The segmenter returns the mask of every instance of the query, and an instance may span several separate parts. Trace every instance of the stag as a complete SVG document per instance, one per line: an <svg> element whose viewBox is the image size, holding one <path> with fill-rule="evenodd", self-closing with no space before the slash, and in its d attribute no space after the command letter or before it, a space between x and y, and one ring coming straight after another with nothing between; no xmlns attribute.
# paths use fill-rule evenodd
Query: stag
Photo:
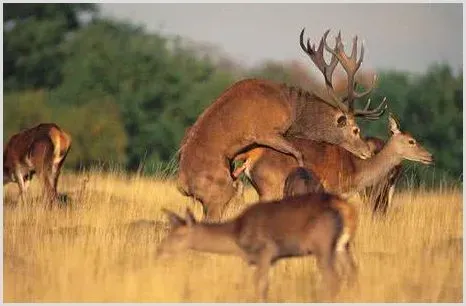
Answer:
<svg viewBox="0 0 466 306"><path fill-rule="evenodd" d="M25 202L24 195L35 173L42 179L45 195L52 200L58 199L57 185L62 166L71 147L71 136L64 131L54 123L42 123L32 128L24 130L12 136L9 140L5 147L3 157L3 185L12 182L16 182L19 188L21 201Z"/></svg>
<svg viewBox="0 0 466 306"><path fill-rule="evenodd" d="M258 298L266 301L268 284L268 270L278 259L299 256L315 255L327 286L324 291L331 297L337 293L339 286L339 276L335 268L335 263L342 263L344 275L351 281L355 278L357 268L352 256L350 245L355 233L357 222L357 213L354 207L337 196L324 193L311 193L268 203L264 202L250 206L234 219L220 223L197 222L188 208L186 220L171 211L165 210L169 218L172 228L168 235L162 242L157 251L157 258L166 258L188 249L204 252L239 256L251 265L256 265L255 282Z"/></svg>
<svg viewBox="0 0 466 306"><path fill-rule="evenodd" d="M205 217L209 220L219 220L224 209L237 191L231 172L232 160L239 153L258 145L269 147L279 152L293 156L299 166L304 165L301 151L283 136L289 132L304 138L327 142L339 145L363 159L370 156L369 148L360 136L360 130L355 121L356 116L375 120L382 115L386 107L385 99L378 107L370 110L368 105L362 110L356 110L353 106L353 101L366 95L373 89L370 88L364 92L356 92L354 76L363 60L364 50L362 45L360 58L357 60L357 37L353 43L353 50L350 57L345 54L340 33L336 38L336 44L334 50L328 46L326 40L329 31L325 32L317 49L307 41L307 46L303 40L304 28L300 35L300 46L323 74L330 98L325 99L296 87L292 87L266 80L250 79L239 81L226 90L201 114L196 122L186 133L181 144L179 165L178 188L183 194L201 202ZM332 73L339 62L348 74L348 88L351 88L346 97L340 98L334 92L332 86ZM329 65L324 61L324 48L333 55ZM265 109L267 116L264 120L257 120Z"/></svg>
<svg viewBox="0 0 466 306"><path fill-rule="evenodd" d="M291 137L287 139L303 152L305 167L312 170L319 178L326 191L337 194L345 198L368 187L376 184L386 177L396 176L401 163L404 159L427 164L433 163L432 155L424 148L408 133L399 131L399 125L394 116L390 113L389 122L391 137L379 152L370 158L363 160L338 146L322 142ZM289 156L264 147L259 147L237 156L236 161L245 160L244 164L233 173L236 177L244 171L258 193L261 201L267 201L283 197L282 190L288 173L297 166L293 158Z"/></svg>

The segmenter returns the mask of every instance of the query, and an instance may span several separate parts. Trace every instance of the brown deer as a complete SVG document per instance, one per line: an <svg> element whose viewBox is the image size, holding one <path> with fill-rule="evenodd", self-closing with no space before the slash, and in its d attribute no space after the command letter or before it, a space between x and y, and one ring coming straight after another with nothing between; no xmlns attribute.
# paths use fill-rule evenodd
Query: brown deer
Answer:
<svg viewBox="0 0 466 306"><path fill-rule="evenodd" d="M162 242L157 251L157 258L168 257L182 251L189 249L198 251L239 256L251 265L256 265L255 278L255 284L259 300L266 300L268 284L268 270L278 259L299 256L315 255L326 284L324 292L331 297L337 293L339 286L340 276L348 277L348 281L353 281L356 274L357 268L352 256L350 244L354 236L357 223L357 213L354 207L337 196L324 193L310 193L303 195L284 199L279 201L258 203L246 208L237 218L221 223L213 223L197 222L188 208L186 220L172 212L165 210L173 227L168 235ZM338 275L335 264L341 264L344 275Z"/></svg>
<svg viewBox="0 0 466 306"><path fill-rule="evenodd" d="M361 57L357 60L357 38L353 43L353 51L349 57L345 54L340 33L336 39L336 45L333 50L326 44L327 31L324 35L317 50L308 41L306 46L303 41L304 28L300 36L301 47L324 75L327 88L331 98L323 99L312 93L306 92L302 89L264 80L250 79L237 82L220 95L199 117L193 126L188 130L181 143L179 164L178 189L184 194L200 201L203 206L206 219L217 220L221 217L223 210L237 190L231 172L231 162L236 155L249 148L259 145L270 147L277 151L294 156L299 166L303 165L302 153L284 137L285 132L320 141L325 141L339 145L362 158L366 158L371 155L368 146L360 137L360 130L355 121L355 116L373 119L379 118L386 108L385 100L375 109L369 110L369 104L363 110L355 110L353 105L355 100L368 94L372 89L359 93L354 91L355 84L354 77L363 59L363 46L361 50ZM332 90L332 73L339 62L348 74L348 94L343 98L338 97ZM325 62L323 52L324 48L333 54L329 65ZM257 118L265 112L266 117L262 121Z"/></svg>
<svg viewBox="0 0 466 306"><path fill-rule="evenodd" d="M401 174L402 167L401 164L392 169L385 178L380 179L378 183L365 189L367 195L369 195L368 201L370 202L373 209L374 214L379 213L386 214L388 207L390 207L395 189L395 185ZM324 187L321 185L319 177L311 170L301 167L297 167L289 174L284 184L283 197L285 197L312 192L319 192L324 191ZM252 155L247 158L248 163L245 163L234 171L234 175L237 177L243 170L247 172L246 176L250 177L251 175L248 171L252 161L257 160L261 152L251 151ZM365 137L366 141L374 155L381 151L385 143L382 139L374 137ZM242 181L238 180L239 184Z"/></svg>
<svg viewBox="0 0 466 306"><path fill-rule="evenodd" d="M433 163L432 155L424 148L409 134L399 131L399 125L391 113L389 119L390 129L392 136L378 153L368 159L363 160L338 146L326 143L297 138L287 138L290 142L303 152L305 167L312 170L319 178L326 191L345 197L378 183L383 178L391 175L396 177L399 166L403 159L429 164ZM244 171L258 193L262 202L281 198L285 180L289 172L297 166L295 160L290 156L265 147L259 147L237 156L235 160L245 160L244 166L233 173L237 176Z"/></svg>
<svg viewBox="0 0 466 306"><path fill-rule="evenodd" d="M24 202L24 195L34 174L36 174L42 179L46 196L53 200L58 199L57 184L61 169L71 146L71 136L64 131L54 123L42 123L32 128L24 130L12 136L9 140L5 147L3 157L3 185L13 181L18 184L22 201Z"/></svg>

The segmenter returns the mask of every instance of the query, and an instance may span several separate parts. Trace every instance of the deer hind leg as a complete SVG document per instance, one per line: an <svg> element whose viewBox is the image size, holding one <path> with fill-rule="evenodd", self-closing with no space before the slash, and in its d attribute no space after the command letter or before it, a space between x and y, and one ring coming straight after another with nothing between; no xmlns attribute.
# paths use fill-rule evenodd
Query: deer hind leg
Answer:
<svg viewBox="0 0 466 306"><path fill-rule="evenodd" d="M351 244L347 243L342 250L337 250L337 256L342 267L342 271L348 282L350 286L354 285L356 283L357 279L358 267L354 259L352 251Z"/></svg>
<svg viewBox="0 0 466 306"><path fill-rule="evenodd" d="M34 147L32 157L33 155L33 162L36 167L37 174L41 179L43 183L43 193L47 201L54 201L56 198L56 191L54 188L53 160L53 151L50 147L48 143L44 142L37 142Z"/></svg>
<svg viewBox="0 0 466 306"><path fill-rule="evenodd" d="M280 152L293 155L297 161L299 167L304 167L303 157L301 152L298 150L288 141L281 135L274 135L267 137L261 137L254 140L257 144L267 146L272 148Z"/></svg>
<svg viewBox="0 0 466 306"><path fill-rule="evenodd" d="M25 197L25 193L29 184L26 184L22 173L20 169L18 168L16 168L14 174L15 179L18 185L20 194L19 199L21 200L22 204L25 204L26 202Z"/></svg>
<svg viewBox="0 0 466 306"><path fill-rule="evenodd" d="M61 171L61 169L68 153L69 152L69 148L58 163L54 163L52 168L53 178L53 188L57 194L57 187L58 181ZM61 199L61 200L66 203L68 199L65 193Z"/></svg>
<svg viewBox="0 0 466 306"><path fill-rule="evenodd" d="M254 280L255 279L256 292L259 302L266 302L267 298L268 288L268 274L275 251L273 245L267 245L258 252L258 257L255 261L257 264Z"/></svg>
<svg viewBox="0 0 466 306"><path fill-rule="evenodd" d="M321 286L323 294L323 298L326 300L332 300L338 292L339 288L339 278L335 268L335 254L330 245L324 249L319 251L317 254L317 264L322 274L323 278L323 284L326 284L326 288Z"/></svg>

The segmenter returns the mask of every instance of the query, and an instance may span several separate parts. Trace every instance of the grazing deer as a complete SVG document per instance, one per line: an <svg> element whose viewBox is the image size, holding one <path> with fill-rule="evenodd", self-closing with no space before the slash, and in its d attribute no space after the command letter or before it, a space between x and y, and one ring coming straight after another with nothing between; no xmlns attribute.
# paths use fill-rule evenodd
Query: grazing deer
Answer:
<svg viewBox="0 0 466 306"><path fill-rule="evenodd" d="M303 152L305 167L312 170L319 178L326 191L345 197L360 191L369 186L373 186L385 177L395 176L403 159L429 164L433 163L432 155L424 148L409 134L399 131L399 125L391 113L389 119L390 131L392 135L380 151L369 159L362 160L340 147L332 144L297 138L287 138L290 142ZM248 176L259 195L261 201L268 201L282 197L284 183L289 172L297 166L295 160L290 156L265 147L253 148L253 152L241 154L234 160L245 160L246 167L241 169ZM234 175L239 175L240 171L235 171ZM250 155L252 160L247 160Z"/></svg>
<svg viewBox="0 0 466 306"><path fill-rule="evenodd" d="M236 155L249 148L259 145L270 147L277 151L293 156L299 166L303 166L302 152L283 136L286 132L308 138L340 145L363 159L371 155L368 146L360 137L360 130L355 121L356 116L372 119L376 119L382 115L386 107L385 99L376 109L369 110L369 103L363 110L355 110L353 105L355 100L368 94L372 89L359 93L354 91L355 83L354 76L363 60L364 48L361 48L361 57L357 60L357 38L353 43L353 51L349 57L345 54L340 33L336 39L336 45L333 50L327 45L326 38L330 31L326 31L317 50L308 41L306 46L303 41L304 28L300 36L300 45L323 74L330 98L324 99L298 88L265 80L249 79L237 82L220 95L199 117L195 123L186 133L181 143L179 164L178 189L185 195L200 201L203 206L205 218L216 221L221 217L223 210L237 190L231 172L231 162ZM332 73L339 62L348 74L348 94L342 99L334 93L332 86ZM325 62L323 52L324 48L333 55L329 65ZM257 118L266 111L264 121Z"/></svg>
<svg viewBox="0 0 466 306"><path fill-rule="evenodd" d="M259 300L265 300L267 295L269 269L278 259L299 256L315 255L324 280L328 286L324 291L332 297L337 293L339 286L339 276L335 269L337 263L342 265L342 271L352 282L356 274L357 268L352 256L350 245L355 233L357 222L357 213L354 207L337 196L324 193L312 193L272 202L263 202L250 206L234 219L221 223L213 223L197 222L188 208L186 220L168 210L164 210L169 218L172 228L169 234L162 242L157 251L157 258L169 257L179 252L189 249L199 251L240 256L248 263L256 266L255 277L255 284Z"/></svg>
<svg viewBox="0 0 466 306"><path fill-rule="evenodd" d="M3 185L13 181L18 184L22 201L24 202L24 195L34 174L36 174L42 179L46 196L53 200L58 199L57 186L58 178L60 174L61 168L71 147L71 136L64 131L55 124L51 123L42 123L32 128L19 132L11 137L5 147L3 157Z"/></svg>
<svg viewBox="0 0 466 306"><path fill-rule="evenodd" d="M297 167L290 172L285 181L284 186L283 193L283 197L290 197L310 193L315 193L324 192L324 188L320 182L320 180L312 170L307 169L303 167Z"/></svg>

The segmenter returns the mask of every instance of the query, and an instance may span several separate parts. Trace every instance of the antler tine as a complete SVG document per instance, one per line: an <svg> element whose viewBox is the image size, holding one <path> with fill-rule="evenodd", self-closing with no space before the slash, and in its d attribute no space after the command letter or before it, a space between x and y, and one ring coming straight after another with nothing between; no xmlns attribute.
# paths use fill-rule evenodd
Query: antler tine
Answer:
<svg viewBox="0 0 466 306"><path fill-rule="evenodd" d="M387 104L386 98L381 102L379 106L372 110L369 109L370 103L370 99L363 110L355 110L354 107L355 100L366 96L371 93L377 80L377 76L375 74L372 85L367 90L358 93L356 90L357 86L355 79L355 76L364 58L364 41L361 45L359 60L357 55L358 43L358 38L356 35L353 40L351 55L348 57L344 50L344 46L341 40L340 31L336 39L337 43L336 44L335 50L333 50L325 43L325 48L337 58L346 72L348 81L347 90L347 94L343 101L346 102L349 112L353 113L356 116L364 117L371 120L377 119L384 114Z"/></svg>
<svg viewBox="0 0 466 306"><path fill-rule="evenodd" d="M347 90L347 95L346 100L349 108L351 109L353 108L352 104L355 99L354 84L354 77L362 62L363 56L357 61L357 35L353 40L353 45L351 55L349 58L344 51L344 46L341 40L341 33L340 31L337 37L337 43L334 51L325 43L325 48L337 58L347 74L348 81Z"/></svg>
<svg viewBox="0 0 466 306"><path fill-rule="evenodd" d="M355 110L354 112L354 116L361 116L365 118L366 119L372 120L376 120L382 116L385 112L388 106L386 97L384 97L381 103L375 109L369 110L369 106L370 106L371 101L369 98L363 110Z"/></svg>
<svg viewBox="0 0 466 306"><path fill-rule="evenodd" d="M371 93L375 86L375 84L377 81L377 75L374 75L372 84L371 85L368 89L364 91L359 93L355 92L354 94L354 98L357 99L362 98L366 96Z"/></svg>
<svg viewBox="0 0 466 306"><path fill-rule="evenodd" d="M324 101L327 103L344 111L347 111L347 105L344 104L341 99L337 97L333 89L332 80L332 76L335 69L338 63L338 58L333 54L330 62L328 65L326 62L323 55L324 50L324 46L327 47L326 38L330 30L326 31L321 39L317 51L314 44L311 46L309 38L305 46L303 39L305 29L303 29L300 34L300 45L303 50L311 59L316 66L322 73L324 77L326 86L329 93L333 101Z"/></svg>

